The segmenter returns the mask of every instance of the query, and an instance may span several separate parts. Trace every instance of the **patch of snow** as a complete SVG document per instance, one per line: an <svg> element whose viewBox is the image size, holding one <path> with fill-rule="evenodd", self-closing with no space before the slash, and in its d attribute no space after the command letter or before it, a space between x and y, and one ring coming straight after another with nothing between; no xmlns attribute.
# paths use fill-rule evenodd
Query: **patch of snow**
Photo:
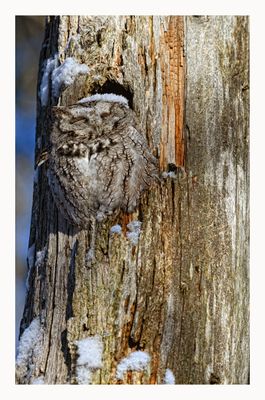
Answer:
<svg viewBox="0 0 265 400"><path fill-rule="evenodd" d="M44 377L42 376L40 376L38 377L32 381L33 386L34 385L41 384L45 384L44 379Z"/></svg>
<svg viewBox="0 0 265 400"><path fill-rule="evenodd" d="M46 253L46 246L45 248L39 251L37 251L36 256L35 267L37 268L41 266L44 260Z"/></svg>
<svg viewBox="0 0 265 400"><path fill-rule="evenodd" d="M164 384L175 384L175 378L172 371L170 369L166 369L164 380Z"/></svg>
<svg viewBox="0 0 265 400"><path fill-rule="evenodd" d="M41 82L40 86L40 90L39 92L41 104L42 106L46 106L48 102L49 92L49 83L50 75L52 72L56 67L58 63L58 55L56 54L55 56L50 58L46 60L44 69L44 73L43 73Z"/></svg>
<svg viewBox="0 0 265 400"><path fill-rule="evenodd" d="M176 173L172 171L168 172L163 171L165 172L162 173L162 178L167 179L168 177L172 179L177 179L177 177Z"/></svg>
<svg viewBox="0 0 265 400"><path fill-rule="evenodd" d="M84 339L79 339L81 340L76 341L77 349L78 347L77 353L78 351L79 356L77 360L77 365L86 365L90 368L96 369L102 367L102 360L103 344L101 338L98 336L92 336Z"/></svg>
<svg viewBox="0 0 265 400"><path fill-rule="evenodd" d="M91 384L92 374L90 369L85 365L80 365L82 366L77 366L76 371L76 375L77 383L80 384Z"/></svg>
<svg viewBox="0 0 265 400"><path fill-rule="evenodd" d="M128 98L127 100L124 96L112 94L111 93L108 93L104 94L96 94L82 99L77 102L80 103L84 103L96 101L100 101L98 100L109 102L118 102L124 104L128 107Z"/></svg>
<svg viewBox="0 0 265 400"><path fill-rule="evenodd" d="M127 234L126 235L129 240L133 246L136 246L138 243L139 238L139 234L136 232L127 232Z"/></svg>
<svg viewBox="0 0 265 400"><path fill-rule="evenodd" d="M41 323L40 324L40 320L37 316L37 318L33 319L29 326L26 328L21 336L20 341L19 339L18 352L16 362L17 367L22 367L26 365L28 360L32 355L35 349L35 347L38 347L42 332Z"/></svg>
<svg viewBox="0 0 265 400"><path fill-rule="evenodd" d="M100 336L96 335L82 339L76 341L78 357L77 360L77 378L78 384L90 384L93 370L97 369L102 368L102 360L103 344Z"/></svg>
<svg viewBox="0 0 265 400"><path fill-rule="evenodd" d="M86 64L79 64L73 57L67 57L61 65L53 70L52 75L52 94L57 97L59 97L62 85L68 86L74 82L76 76L82 74L86 74L90 71Z"/></svg>
<svg viewBox="0 0 265 400"><path fill-rule="evenodd" d="M141 226L142 222L141 222L137 220L133 221L126 225L129 230L130 231L125 234L133 246L136 246L138 243L139 237L141 230Z"/></svg>
<svg viewBox="0 0 265 400"><path fill-rule="evenodd" d="M112 226L110 230L110 233L113 234L115 233L120 235L122 231L122 227L118 224L113 226Z"/></svg>
<svg viewBox="0 0 265 400"><path fill-rule="evenodd" d="M119 364L118 363L116 374L117 379L122 380L123 378L124 373L128 371L141 371L146 370L150 361L150 356L147 352L141 351L135 351L130 354L125 358L123 358Z"/></svg>
<svg viewBox="0 0 265 400"><path fill-rule="evenodd" d="M133 221L128 224L127 225L128 229L131 231L140 230L142 223L141 221L135 220Z"/></svg>

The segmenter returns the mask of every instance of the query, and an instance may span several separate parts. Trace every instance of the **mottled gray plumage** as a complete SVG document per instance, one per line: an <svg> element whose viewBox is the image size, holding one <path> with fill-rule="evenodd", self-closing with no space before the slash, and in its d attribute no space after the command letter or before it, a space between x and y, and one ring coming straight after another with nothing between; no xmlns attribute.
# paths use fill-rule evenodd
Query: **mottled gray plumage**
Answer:
<svg viewBox="0 0 265 400"><path fill-rule="evenodd" d="M58 208L71 224L82 227L88 226L91 216L101 220L118 208L130 213L134 211L139 201L141 193L147 188L158 175L157 160L151 153L145 138L139 129L135 114L126 104L99 100L65 107L54 107L52 111L52 119L50 141L51 145L48 158L48 177L53 196Z"/></svg>

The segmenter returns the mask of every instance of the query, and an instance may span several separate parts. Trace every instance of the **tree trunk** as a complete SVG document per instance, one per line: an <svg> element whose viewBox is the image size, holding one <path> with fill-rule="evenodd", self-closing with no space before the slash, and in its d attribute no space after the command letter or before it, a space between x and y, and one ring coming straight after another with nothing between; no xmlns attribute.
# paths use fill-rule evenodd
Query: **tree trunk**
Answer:
<svg viewBox="0 0 265 400"><path fill-rule="evenodd" d="M148 17L134 16L104 17L67 16L48 18L40 62L39 89L46 73L49 90L47 98L38 96L36 158L46 144L49 133L47 122L52 105L58 104L58 98L52 95L47 59L53 60L56 52L61 64L68 56L88 66L89 74L79 73L70 84L61 87L60 105L69 105L86 96L96 93L113 93L125 96L138 116L153 154L158 157L162 175L161 182L143 195L137 212L129 215L122 212L99 223L95 246L95 259L89 267L85 261L91 240L91 232L71 227L56 209L49 190L44 166L39 167L35 175L32 221L29 248L28 292L22 322L17 364L17 383L73 384L77 383L110 384L122 383L143 384L175 383L180 384L247 384L249 377L249 297L248 256L249 240L248 90L248 18L231 16L205 17ZM128 223L135 220L142 221L138 244L128 239ZM113 233L110 228L118 223L122 228L121 232Z"/></svg>

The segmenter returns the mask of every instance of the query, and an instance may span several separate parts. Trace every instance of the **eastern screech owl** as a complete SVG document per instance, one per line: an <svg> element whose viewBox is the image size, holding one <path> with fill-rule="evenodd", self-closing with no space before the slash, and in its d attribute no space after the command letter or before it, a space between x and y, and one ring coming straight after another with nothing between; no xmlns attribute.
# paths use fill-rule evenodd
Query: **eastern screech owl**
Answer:
<svg viewBox="0 0 265 400"><path fill-rule="evenodd" d="M125 104L118 102L98 100L75 104L71 106L52 107L50 147L48 157L48 180L56 205L73 226L86 227L94 216L99 221L117 209L121 209L127 212L133 212L137 205L142 191L146 189L158 175L157 160L151 153L144 136L139 129L135 113Z"/></svg>

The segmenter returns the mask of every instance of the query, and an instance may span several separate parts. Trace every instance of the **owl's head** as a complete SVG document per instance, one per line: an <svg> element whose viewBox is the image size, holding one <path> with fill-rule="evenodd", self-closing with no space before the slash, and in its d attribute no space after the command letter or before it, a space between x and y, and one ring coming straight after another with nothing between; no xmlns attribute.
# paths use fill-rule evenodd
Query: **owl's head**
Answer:
<svg viewBox="0 0 265 400"><path fill-rule="evenodd" d="M85 138L89 140L106 135L122 127L125 122L127 124L131 122L133 118L132 111L127 104L119 102L102 100L94 100L75 104L70 106L58 106L52 108L52 117L53 125L55 128L57 136L69 134L73 137L81 138Z"/></svg>

